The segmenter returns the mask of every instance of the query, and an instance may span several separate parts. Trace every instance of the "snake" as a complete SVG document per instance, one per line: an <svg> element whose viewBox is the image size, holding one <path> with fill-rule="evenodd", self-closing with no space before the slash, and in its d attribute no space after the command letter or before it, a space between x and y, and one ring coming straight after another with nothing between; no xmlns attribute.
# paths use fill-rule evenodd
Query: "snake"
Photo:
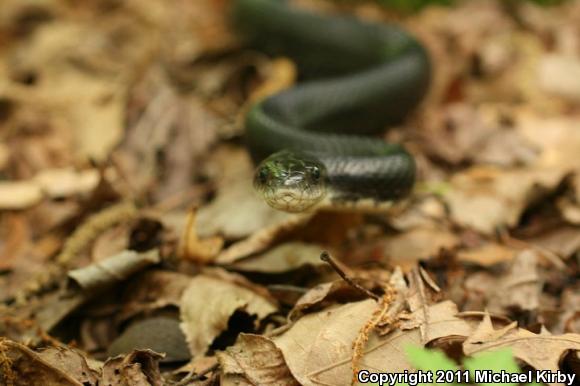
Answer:
<svg viewBox="0 0 580 386"><path fill-rule="evenodd" d="M431 63L427 51L421 43L402 27L396 24L364 21L353 16L338 14L327 15L305 10L284 0L234 0L233 17L235 24L247 39L248 44L271 55L290 57L299 70L300 78L296 85L262 99L249 108L245 116L245 137L252 157L257 164L253 181L254 187L268 205L279 210L296 213L309 211L321 207L355 207L363 202L375 205L394 202L409 195L413 188L417 174L415 158L400 144L386 142L377 135L388 126L399 124L421 102L428 90L431 77Z"/></svg>

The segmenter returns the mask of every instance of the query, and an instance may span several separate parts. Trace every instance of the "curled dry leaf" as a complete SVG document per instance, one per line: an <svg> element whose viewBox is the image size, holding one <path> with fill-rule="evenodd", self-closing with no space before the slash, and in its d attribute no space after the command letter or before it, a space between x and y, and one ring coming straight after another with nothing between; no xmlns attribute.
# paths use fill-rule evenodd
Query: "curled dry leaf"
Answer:
<svg viewBox="0 0 580 386"><path fill-rule="evenodd" d="M238 384L239 377L245 378L245 381L253 385L273 385L296 386L300 385L290 372L287 366L282 353L271 340L263 336L250 334L240 334L235 345L229 348L224 352L219 352L217 356L223 372L221 381L225 384Z"/></svg>
<svg viewBox="0 0 580 386"><path fill-rule="evenodd" d="M261 319L277 310L275 302L252 288L257 286L249 284L244 287L242 283L246 281L235 275L222 275L218 277L206 274L201 274L192 278L182 297L180 310L182 322L181 326L186 336L192 356L204 355L216 337L228 329L228 322L235 311L241 311L256 319Z"/></svg>
<svg viewBox="0 0 580 386"><path fill-rule="evenodd" d="M464 354L471 355L488 351L494 351L503 348L510 348L515 358L521 360L536 369L543 370L558 371L560 361L569 350L580 350L580 334L573 334L553 335L545 330L538 334L516 327L516 322L498 330L494 330L489 313L484 318L472 335L468 337L463 344Z"/></svg>
<svg viewBox="0 0 580 386"><path fill-rule="evenodd" d="M144 253L140 253L130 250L126 250L117 255L108 258L83 268L70 271L68 275L70 279L86 292L91 292L105 289L116 283L123 281L133 274L140 271L149 266L160 262L159 250L154 250Z"/></svg>
<svg viewBox="0 0 580 386"><path fill-rule="evenodd" d="M316 310L331 302L339 303L346 300L350 301L361 300L361 296L363 296L360 291L347 283L343 279L339 279L332 282L320 284L312 288L301 297L297 301L288 316L288 320L296 320L305 313L314 309Z"/></svg>

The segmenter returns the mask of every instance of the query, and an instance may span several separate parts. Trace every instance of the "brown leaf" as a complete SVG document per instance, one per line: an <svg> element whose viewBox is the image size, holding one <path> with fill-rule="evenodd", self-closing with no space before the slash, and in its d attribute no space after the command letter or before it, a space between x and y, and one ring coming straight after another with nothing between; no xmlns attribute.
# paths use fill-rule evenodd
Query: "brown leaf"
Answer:
<svg viewBox="0 0 580 386"><path fill-rule="evenodd" d="M253 166L245 149L222 148L215 156L218 170L222 172L218 176L218 191L217 196L212 203L200 209L197 220L198 234L202 237L220 234L229 239L239 239L284 222L296 216L270 208L256 193L252 187L253 173ZM233 212L231 208L238 208Z"/></svg>
<svg viewBox="0 0 580 386"><path fill-rule="evenodd" d="M539 306L540 301L539 297L542 291L543 282L540 279L538 271L538 259L537 252L533 250L525 250L517 255L513 261L509 269L498 281L494 287L493 294L488 304L490 311L501 313L507 313L509 309L514 308L528 311L537 310Z"/></svg>
<svg viewBox="0 0 580 386"><path fill-rule="evenodd" d="M127 250L86 267L70 271L68 275L72 281L86 292L91 292L97 290L101 290L126 279L131 275L142 270L147 267L160 262L159 250L152 250L146 253L139 253L131 250Z"/></svg>
<svg viewBox="0 0 580 386"><path fill-rule="evenodd" d="M66 347L52 347L41 351L37 354L44 360L80 382L84 385L98 385L98 372L90 368L84 355L73 349Z"/></svg>
<svg viewBox="0 0 580 386"><path fill-rule="evenodd" d="M501 244L492 242L488 242L476 247L463 250L457 252L457 259L462 262L473 263L477 264L483 267L488 267L500 263L512 261L517 251Z"/></svg>
<svg viewBox="0 0 580 386"><path fill-rule="evenodd" d="M580 61L577 57L558 54L544 55L540 64L539 71L539 78L542 89L546 92L561 96L572 101L580 102Z"/></svg>
<svg viewBox="0 0 580 386"><path fill-rule="evenodd" d="M251 257L246 259L236 261L231 267L236 270L244 272L257 272L274 274L288 272L309 265L314 267L326 264L320 260L320 252L325 249L321 245L298 242L288 242L276 246L263 253Z"/></svg>
<svg viewBox="0 0 580 386"><path fill-rule="evenodd" d="M275 302L258 292L252 290L250 286L243 286L233 280L238 280L241 284L241 279L234 275L228 275L230 280L213 276L206 274L201 274L192 279L183 294L180 308L182 323L182 329L186 335L192 356L203 355L217 336L228 329L228 321L235 311L242 311L251 316L255 316L258 320L276 311Z"/></svg>
<svg viewBox="0 0 580 386"><path fill-rule="evenodd" d="M488 351L494 351L503 348L510 348L515 358L519 359L536 369L558 371L560 361L568 350L580 350L580 334L574 334L552 335L544 330L541 334L536 334L524 329L516 327L516 322L498 330L494 330L489 314L486 314L483 320L474 332L462 345L466 356Z"/></svg>
<svg viewBox="0 0 580 386"><path fill-rule="evenodd" d="M281 350L294 377L303 385L336 384L348 384L352 378L353 343L357 338L361 330L371 319L378 305L372 299L328 308L320 312L307 314L295 322L289 329L272 339L276 346ZM406 345L422 345L419 329L416 324L404 331L396 330L385 335L371 332L357 367L361 369L380 369L387 372L399 372L413 368L402 353ZM433 312L433 331L429 336L434 339L455 334L464 336L472 332L465 323L449 314L454 311L447 305L443 305L444 311L436 307Z"/></svg>
<svg viewBox="0 0 580 386"><path fill-rule="evenodd" d="M484 233L491 234L498 227L516 225L521 215L529 204L552 191L559 184L566 174L565 170L541 169L519 169L505 170L489 167L477 167L455 175L451 181L451 188L445 198L449 205L453 219L459 223L473 228Z"/></svg>
<svg viewBox="0 0 580 386"><path fill-rule="evenodd" d="M165 384L160 373L159 366L159 361L163 356L150 350L136 350L125 356L120 356L113 358L107 360L103 366L101 384L108 385L139 386L162 386Z"/></svg>
<svg viewBox="0 0 580 386"><path fill-rule="evenodd" d="M247 334L240 334L235 345L228 348L225 352L221 352L217 354L218 359L223 370L222 381L226 383L232 381L227 379L234 375L236 379L239 377L245 378L250 384L257 385L276 385L293 386L299 384L289 371L281 351L275 345L270 339L259 335Z"/></svg>
<svg viewBox="0 0 580 386"><path fill-rule="evenodd" d="M62 369L45 360L38 354L29 349L25 346L15 342L0 337L0 367L2 370L0 373L0 383L9 385L22 386L28 385L35 386L82 386L81 382L75 379L73 375L68 374L65 369Z"/></svg>
<svg viewBox="0 0 580 386"><path fill-rule="evenodd" d="M175 272L162 270L148 270L131 278L123 297L124 301L123 308L117 317L118 321L122 322L139 314L149 314L157 310L169 307L179 307L181 296L188 285L191 277L187 275Z"/></svg>
<svg viewBox="0 0 580 386"><path fill-rule="evenodd" d="M461 242L456 235L442 227L428 226L430 227L420 227L409 230L399 235L385 238L384 243L384 254L394 263L392 264L411 266L417 261L423 259L427 259L438 254L443 249L451 250Z"/></svg>
<svg viewBox="0 0 580 386"><path fill-rule="evenodd" d="M341 303L345 301L350 301L361 300L361 292L346 282L342 279L339 279L332 282L320 284L312 288L301 297L297 301L288 316L288 320L295 320L303 314L303 313L311 311L313 309L318 309L331 302Z"/></svg>

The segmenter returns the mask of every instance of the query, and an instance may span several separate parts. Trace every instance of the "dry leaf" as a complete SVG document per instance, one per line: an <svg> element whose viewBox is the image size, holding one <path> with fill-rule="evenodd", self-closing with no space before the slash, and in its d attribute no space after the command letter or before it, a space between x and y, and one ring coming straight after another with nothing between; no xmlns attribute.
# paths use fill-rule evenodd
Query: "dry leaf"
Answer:
<svg viewBox="0 0 580 386"><path fill-rule="evenodd" d="M23 345L0 337L0 368L2 368L2 372L0 372L0 383L9 385L22 386L28 385L33 386L82 386L81 381L75 379L73 374L68 374L67 369L61 369L60 366L56 366L43 358L38 354ZM48 357L49 361L55 359Z"/></svg>
<svg viewBox="0 0 580 386"><path fill-rule="evenodd" d="M530 203L543 197L555 189L567 173L563 170L522 169L504 170L488 167L469 168L465 173L457 173L451 180L451 188L445 197L449 205L453 219L459 223L473 228L483 233L492 234L496 228L504 226L512 227L516 225L521 215Z"/></svg>
<svg viewBox="0 0 580 386"><path fill-rule="evenodd" d="M512 262L511 266L507 272L501 277L493 287L493 294L488 304L490 312L504 313L513 308L520 310L531 311L538 309L540 302L539 298L541 293L543 284L538 272L538 255L536 251L532 250L525 250L517 255Z"/></svg>
<svg viewBox="0 0 580 386"><path fill-rule="evenodd" d="M353 344L362 328L370 321L378 305L372 299L328 308L320 312L308 314L299 319L286 331L272 339L276 346L281 350L293 376L303 385L338 384L349 384L353 376L352 360L354 355ZM406 345L421 345L419 329L414 328L407 331L395 331L382 336L372 331L357 364L358 368L373 371L379 369L383 372L399 372L413 368L401 353Z"/></svg>
<svg viewBox="0 0 580 386"><path fill-rule="evenodd" d="M523 361L534 368L540 370L558 371L560 361L569 350L580 350L580 334L574 334L552 335L545 330L538 334L516 327L516 322L498 330L494 330L489 314L486 314L483 320L474 332L463 344L464 354L471 355L488 351L494 351L503 348L510 348L515 358Z"/></svg>
<svg viewBox="0 0 580 386"><path fill-rule="evenodd" d="M261 294L240 285L233 281L227 281L222 278L213 277L206 274L202 274L192 278L182 297L180 310L183 330L186 336L192 355L203 355L217 336L228 329L228 321L235 311L242 311L259 320L276 311L275 303Z"/></svg>
<svg viewBox="0 0 580 386"><path fill-rule="evenodd" d="M474 327L472 323L465 319L457 316L459 312L456 304L448 300L428 306L425 310L418 309L411 313L401 325L401 329L405 330L419 327L423 332L424 338L421 343L425 345L429 343L442 338L448 339L462 340L469 336L473 331Z"/></svg>
<svg viewBox="0 0 580 386"><path fill-rule="evenodd" d="M539 79L542 89L549 93L561 96L572 101L580 102L580 60L575 56L568 56L556 54L546 55L542 58L539 69Z"/></svg>
<svg viewBox="0 0 580 386"><path fill-rule="evenodd" d="M197 222L198 234L203 237L220 234L229 239L239 239L285 222L296 216L270 208L258 195L252 187L253 173L253 167L245 150L226 148L216 154L219 160L219 169L222 173L219 183L217 196L211 204L200 209ZM231 208L237 208L233 212Z"/></svg>
<svg viewBox="0 0 580 386"><path fill-rule="evenodd" d="M2 181L0 184L0 209L4 210L23 209L39 203L43 197L42 189L35 183L26 181L18 182Z"/></svg>
<svg viewBox="0 0 580 386"><path fill-rule="evenodd" d="M457 259L462 262L473 263L477 264L483 267L488 267L499 263L508 262L514 258L516 251L512 248L493 242L488 242L480 246L463 250L457 252Z"/></svg>
<svg viewBox="0 0 580 386"><path fill-rule="evenodd" d="M455 234L440 227L422 227L409 230L399 235L389 237L384 240L384 255L391 260L394 265L409 265L421 259L428 259L438 254L443 249L451 250L459 244L460 240Z"/></svg>
<svg viewBox="0 0 580 386"><path fill-rule="evenodd" d="M187 287L191 278L190 276L176 272L151 269L138 274L131 278L123 295L124 303L123 308L117 316L117 320L124 321L137 315L142 314L149 314L157 310L170 307L178 308L182 294Z"/></svg>
<svg viewBox="0 0 580 386"><path fill-rule="evenodd" d="M86 292L91 292L107 288L114 284L127 279L131 275L142 270L146 267L160 262L159 251L155 250L145 253L139 253L131 250L127 250L86 267L70 271L68 275L70 279Z"/></svg>
<svg viewBox="0 0 580 386"><path fill-rule="evenodd" d="M107 360L104 364L102 370L101 382L98 384L111 385L144 386L163 386L165 383L160 373L159 366L159 362L164 356L149 350L136 350L125 356L118 356Z"/></svg>
<svg viewBox="0 0 580 386"><path fill-rule="evenodd" d="M258 272L275 274L295 270L308 265L313 266L326 265L320 259L320 252L325 249L321 245L298 242L288 242L274 247L265 252L259 254L246 259L236 261L231 267L236 270L244 272Z"/></svg>
<svg viewBox="0 0 580 386"><path fill-rule="evenodd" d="M340 303L347 301L352 301L361 300L361 296L363 296L360 291L344 281L343 279L339 279L332 282L320 284L312 288L296 301L294 306L288 316L288 320L295 320L306 312L311 311L311 309L318 309L331 302Z"/></svg>
<svg viewBox="0 0 580 386"><path fill-rule="evenodd" d="M240 334L235 345L229 348L224 352L217 353L217 356L223 371L222 382L226 384L239 384L232 382L232 375L237 382L239 376L245 378L249 384L256 385L268 385L295 386L299 384L289 371L281 352L270 339L259 335L247 334Z"/></svg>
<svg viewBox="0 0 580 386"><path fill-rule="evenodd" d="M79 351L65 347L51 347L39 352L38 355L44 360L56 368L58 368L84 385L98 385L98 372L90 368L85 357Z"/></svg>

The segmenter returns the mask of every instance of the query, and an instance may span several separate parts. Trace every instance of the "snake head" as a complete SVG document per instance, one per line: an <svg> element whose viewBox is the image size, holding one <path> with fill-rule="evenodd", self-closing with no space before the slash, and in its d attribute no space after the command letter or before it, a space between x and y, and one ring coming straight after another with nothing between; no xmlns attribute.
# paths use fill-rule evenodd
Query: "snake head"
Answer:
<svg viewBox="0 0 580 386"><path fill-rule="evenodd" d="M256 170L254 178L254 187L271 207L288 212L301 212L310 209L324 198L326 194L326 169L321 162L304 154L287 151L281 151L270 156L261 162Z"/></svg>

